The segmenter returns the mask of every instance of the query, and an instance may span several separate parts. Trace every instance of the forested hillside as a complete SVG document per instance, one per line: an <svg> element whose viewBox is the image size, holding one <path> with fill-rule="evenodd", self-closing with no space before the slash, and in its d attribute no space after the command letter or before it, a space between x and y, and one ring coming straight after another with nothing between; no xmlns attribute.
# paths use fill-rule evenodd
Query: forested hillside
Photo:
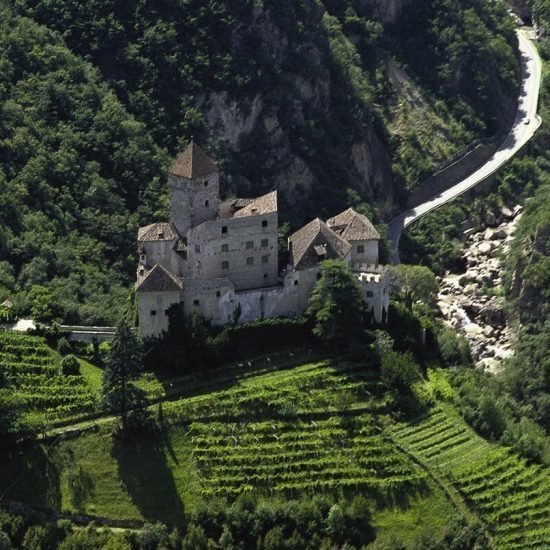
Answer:
<svg viewBox="0 0 550 550"><path fill-rule="evenodd" d="M356 1L316 3L312 0L247 2L124 2L114 1L20 0L2 6L0 98L2 112L0 145L2 201L0 208L0 298L14 297L19 310L47 320L62 319L69 322L110 323L118 317L133 277L134 239L137 226L166 217L164 171L170 160L193 135L216 159L224 174L223 186L225 194L255 195L276 187L281 190L282 217L295 227L316 215L328 216L350 204L368 203L375 217L389 213L421 176L478 136L495 134L512 104L517 80L513 26L503 4L478 0L380 3Z"/></svg>

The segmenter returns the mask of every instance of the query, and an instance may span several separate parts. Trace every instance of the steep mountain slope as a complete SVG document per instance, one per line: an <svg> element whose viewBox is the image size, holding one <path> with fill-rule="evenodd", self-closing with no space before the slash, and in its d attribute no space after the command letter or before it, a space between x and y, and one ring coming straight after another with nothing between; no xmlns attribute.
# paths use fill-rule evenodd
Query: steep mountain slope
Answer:
<svg viewBox="0 0 550 550"><path fill-rule="evenodd" d="M118 0L21 0L13 3L19 16L4 16L1 107L4 111L1 156L5 192L0 217L2 275L0 297L17 293L21 312L37 302L53 305L43 318L61 318L73 322L113 322L120 310L108 306L114 288L117 306L132 280L135 226L165 217L164 166L193 135L216 159L225 176L222 183L225 194L256 195L276 187L280 189L282 217L295 227L318 215L325 218L348 206L368 203L375 216L388 214L421 176L479 134L495 132L495 121L513 92L516 65L513 54L514 38L503 5L476 1L431 0L427 2L365 0L319 3L313 0L236 2L186 0L176 3L141 1L129 4Z"/></svg>

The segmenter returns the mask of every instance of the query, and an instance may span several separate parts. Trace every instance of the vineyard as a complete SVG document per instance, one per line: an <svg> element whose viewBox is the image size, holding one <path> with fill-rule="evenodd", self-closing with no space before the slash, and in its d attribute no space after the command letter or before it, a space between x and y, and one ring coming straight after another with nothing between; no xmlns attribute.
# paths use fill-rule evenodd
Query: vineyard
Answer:
<svg viewBox="0 0 550 550"><path fill-rule="evenodd" d="M420 485L425 478L425 473L417 468L390 442L384 439L370 415L361 415L350 419L334 416L318 421L270 421L237 424L233 423L193 424L191 430L194 457L203 483L204 493L234 494L259 488L275 491L321 490L325 489L350 488L361 490L374 489L388 495L401 488Z"/></svg>
<svg viewBox="0 0 550 550"><path fill-rule="evenodd" d="M358 363L324 361L305 365L289 370L275 372L239 381L236 385L226 390L210 393L166 404L164 410L171 422L195 420L248 420L261 419L267 416L293 418L302 415L329 415L336 412L342 412L358 414L363 411L373 413L386 411L387 404L375 375L369 367Z"/></svg>
<svg viewBox="0 0 550 550"><path fill-rule="evenodd" d="M4 393L15 399L17 405L27 417L45 414L48 420L66 417L94 410L95 399L85 378L79 375L64 375L60 373L60 358L53 350L49 348L43 338L14 332L0 331L0 377L3 381L0 394Z"/></svg>
<svg viewBox="0 0 550 550"><path fill-rule="evenodd" d="M491 529L497 548L541 548L550 541L550 477L546 468L535 465L527 465L525 460L521 459L504 448L488 443L477 435L451 412L437 408L420 421L411 425L397 425L391 430L394 438L410 452L438 471L459 490L471 510L478 513Z"/></svg>

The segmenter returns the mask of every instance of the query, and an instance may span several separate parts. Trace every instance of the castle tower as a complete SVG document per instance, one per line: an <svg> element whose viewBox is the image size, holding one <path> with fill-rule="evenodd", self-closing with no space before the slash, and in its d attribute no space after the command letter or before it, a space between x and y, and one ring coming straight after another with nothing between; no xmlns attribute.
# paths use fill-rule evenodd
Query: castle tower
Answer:
<svg viewBox="0 0 550 550"><path fill-rule="evenodd" d="M216 166L193 140L189 146L179 155L169 169L168 174L168 182L170 197L170 218L182 237L186 236L188 230L206 221L215 219L217 215L220 201L219 194L219 174Z"/></svg>

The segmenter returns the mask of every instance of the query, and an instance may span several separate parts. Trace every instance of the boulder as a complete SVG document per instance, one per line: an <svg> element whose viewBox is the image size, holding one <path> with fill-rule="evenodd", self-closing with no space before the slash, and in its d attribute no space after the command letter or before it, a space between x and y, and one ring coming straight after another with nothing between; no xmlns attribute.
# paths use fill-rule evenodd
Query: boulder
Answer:
<svg viewBox="0 0 550 550"><path fill-rule="evenodd" d="M478 285L474 283L470 283L464 287L464 294L468 295L472 295L476 293L478 289Z"/></svg>
<svg viewBox="0 0 550 550"><path fill-rule="evenodd" d="M509 207L504 206L500 208L500 213L504 218L509 219L513 217L513 211L508 208Z"/></svg>
<svg viewBox="0 0 550 550"><path fill-rule="evenodd" d="M485 323L494 327L503 327L506 323L506 315L504 311L500 305L492 301L484 306L479 312L479 316Z"/></svg>
<svg viewBox="0 0 550 550"><path fill-rule="evenodd" d="M489 242L483 242L478 245L477 249L480 253L484 255L488 255L491 251L493 248L493 244Z"/></svg>
<svg viewBox="0 0 550 550"><path fill-rule="evenodd" d="M493 327L489 325L485 325L487 326L483 327L483 334L488 338L489 338L493 335L495 331Z"/></svg>
<svg viewBox="0 0 550 550"><path fill-rule="evenodd" d="M516 205L513 209L512 213L512 217L515 218L518 214L522 212L523 208L521 205Z"/></svg>

